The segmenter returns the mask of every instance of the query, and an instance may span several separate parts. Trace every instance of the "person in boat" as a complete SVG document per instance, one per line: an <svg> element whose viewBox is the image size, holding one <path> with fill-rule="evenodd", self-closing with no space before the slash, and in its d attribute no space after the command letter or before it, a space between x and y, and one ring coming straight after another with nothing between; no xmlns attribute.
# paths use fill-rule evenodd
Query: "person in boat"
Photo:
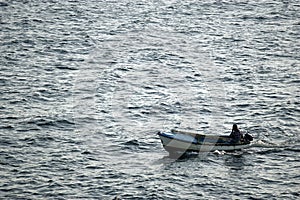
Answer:
<svg viewBox="0 0 300 200"><path fill-rule="evenodd" d="M243 136L242 134L238 128L237 124L233 124L232 131L230 135L230 138L232 138L231 141L231 143L237 143L241 142L242 138L243 140Z"/></svg>

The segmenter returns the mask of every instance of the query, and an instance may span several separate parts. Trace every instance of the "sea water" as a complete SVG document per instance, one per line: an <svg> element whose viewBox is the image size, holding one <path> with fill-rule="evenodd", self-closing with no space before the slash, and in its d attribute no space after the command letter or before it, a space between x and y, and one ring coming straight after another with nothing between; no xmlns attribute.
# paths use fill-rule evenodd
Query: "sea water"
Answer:
<svg viewBox="0 0 300 200"><path fill-rule="evenodd" d="M1 20L0 45L0 199L226 199L299 199L300 189L299 158L300 92L300 4L297 0L285 1L254 1L250 0L234 1L159 0L143 1L121 0L55 1L0 1ZM241 131L254 135L254 147L236 152L206 153L181 159L170 158L164 149L156 133L174 128L207 134L230 134L233 123L237 123Z"/></svg>

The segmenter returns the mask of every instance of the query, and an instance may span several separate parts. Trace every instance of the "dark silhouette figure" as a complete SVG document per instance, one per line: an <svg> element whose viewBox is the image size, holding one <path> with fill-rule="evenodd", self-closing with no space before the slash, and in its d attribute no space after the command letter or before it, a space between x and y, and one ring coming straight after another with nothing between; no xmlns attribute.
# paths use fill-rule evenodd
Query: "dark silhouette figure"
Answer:
<svg viewBox="0 0 300 200"><path fill-rule="evenodd" d="M232 128L232 133L231 131L230 137L232 138L231 143L239 143L243 137L242 133L239 131L237 124L234 124Z"/></svg>

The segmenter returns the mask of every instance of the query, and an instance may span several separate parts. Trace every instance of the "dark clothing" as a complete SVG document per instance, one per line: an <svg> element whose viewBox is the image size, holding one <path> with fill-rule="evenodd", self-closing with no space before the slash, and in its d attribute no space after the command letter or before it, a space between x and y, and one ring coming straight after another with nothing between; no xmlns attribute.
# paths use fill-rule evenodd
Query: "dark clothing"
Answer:
<svg viewBox="0 0 300 200"><path fill-rule="evenodd" d="M231 142L233 143L237 143L241 141L242 137L242 135L240 131L236 130L234 131L232 131L230 135L231 139L232 138Z"/></svg>

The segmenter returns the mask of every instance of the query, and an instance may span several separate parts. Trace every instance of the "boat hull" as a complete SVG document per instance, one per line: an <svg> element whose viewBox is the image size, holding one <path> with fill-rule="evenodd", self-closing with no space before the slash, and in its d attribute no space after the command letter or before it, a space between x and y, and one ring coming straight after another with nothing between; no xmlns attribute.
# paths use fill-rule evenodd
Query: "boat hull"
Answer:
<svg viewBox="0 0 300 200"><path fill-rule="evenodd" d="M247 148L251 146L250 142L238 143L231 143L231 139L227 136L215 136L195 134L188 134L183 132L179 132L163 133L159 132L158 134L160 138L163 145L164 149L170 153L174 153L197 152L204 152L217 151L215 150L222 151L230 151L239 150Z"/></svg>

